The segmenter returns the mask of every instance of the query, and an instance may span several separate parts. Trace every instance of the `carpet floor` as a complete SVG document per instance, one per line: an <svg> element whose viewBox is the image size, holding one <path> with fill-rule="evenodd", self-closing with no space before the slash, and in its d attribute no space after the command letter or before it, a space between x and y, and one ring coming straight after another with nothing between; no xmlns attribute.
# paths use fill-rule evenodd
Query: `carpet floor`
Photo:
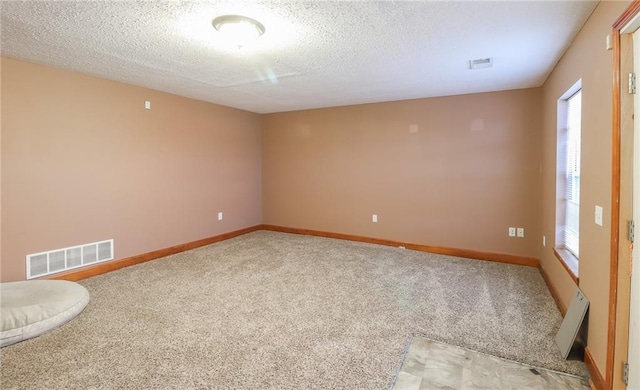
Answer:
<svg viewBox="0 0 640 390"><path fill-rule="evenodd" d="M562 360L553 338L563 320L538 270L534 268L443 256L389 247L317 237L261 231L81 281L90 292L92 300L81 315L64 326L42 336L0 350L0 384L3 389L38 388L56 389L95 388L179 389L196 388L231 389L306 389L310 388L389 389L402 362L404 350L411 335L417 335L536 366L586 376L583 362Z"/></svg>

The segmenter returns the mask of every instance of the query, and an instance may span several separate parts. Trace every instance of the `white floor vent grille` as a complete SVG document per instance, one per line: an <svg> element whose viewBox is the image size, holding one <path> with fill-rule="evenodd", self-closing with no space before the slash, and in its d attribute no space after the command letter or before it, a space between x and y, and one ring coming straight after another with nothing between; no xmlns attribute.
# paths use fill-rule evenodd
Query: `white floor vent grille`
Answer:
<svg viewBox="0 0 640 390"><path fill-rule="evenodd" d="M27 274L27 279L48 275L96 263L114 259L114 239L67 248L32 254L26 256Z"/></svg>

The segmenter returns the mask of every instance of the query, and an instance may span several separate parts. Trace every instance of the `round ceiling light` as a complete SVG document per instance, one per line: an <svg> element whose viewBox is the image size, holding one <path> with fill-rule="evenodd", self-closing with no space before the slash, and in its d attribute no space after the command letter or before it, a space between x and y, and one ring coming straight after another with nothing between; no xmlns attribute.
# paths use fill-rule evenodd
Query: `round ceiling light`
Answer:
<svg viewBox="0 0 640 390"><path fill-rule="evenodd" d="M258 38L265 32L265 27L260 22L248 17L237 15L224 15L213 19L212 24L214 28L226 37L229 41L233 42L236 46L241 47L256 40Z"/></svg>

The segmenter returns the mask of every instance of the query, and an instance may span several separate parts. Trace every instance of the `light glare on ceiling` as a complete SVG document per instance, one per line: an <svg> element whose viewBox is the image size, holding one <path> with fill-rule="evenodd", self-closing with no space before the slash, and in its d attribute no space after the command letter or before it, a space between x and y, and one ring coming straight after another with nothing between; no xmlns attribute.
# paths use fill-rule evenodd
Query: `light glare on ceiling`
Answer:
<svg viewBox="0 0 640 390"><path fill-rule="evenodd" d="M232 42L238 47L242 47L254 41L262 35L265 31L265 27L259 22L253 19L244 16L236 15L226 15L215 18L212 22L215 29L225 36L228 40Z"/></svg>

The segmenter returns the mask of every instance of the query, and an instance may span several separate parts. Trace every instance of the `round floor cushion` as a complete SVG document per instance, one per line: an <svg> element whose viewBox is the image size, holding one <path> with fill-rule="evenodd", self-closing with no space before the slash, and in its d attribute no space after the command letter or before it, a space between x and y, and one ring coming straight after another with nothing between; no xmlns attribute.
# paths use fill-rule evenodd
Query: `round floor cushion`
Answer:
<svg viewBox="0 0 640 390"><path fill-rule="evenodd" d="M73 282L56 280L36 280L34 281L27 281L0 283L0 303L1 311L0 348L9 345L38 336L69 321L81 313L89 301L89 294L85 287Z"/></svg>

